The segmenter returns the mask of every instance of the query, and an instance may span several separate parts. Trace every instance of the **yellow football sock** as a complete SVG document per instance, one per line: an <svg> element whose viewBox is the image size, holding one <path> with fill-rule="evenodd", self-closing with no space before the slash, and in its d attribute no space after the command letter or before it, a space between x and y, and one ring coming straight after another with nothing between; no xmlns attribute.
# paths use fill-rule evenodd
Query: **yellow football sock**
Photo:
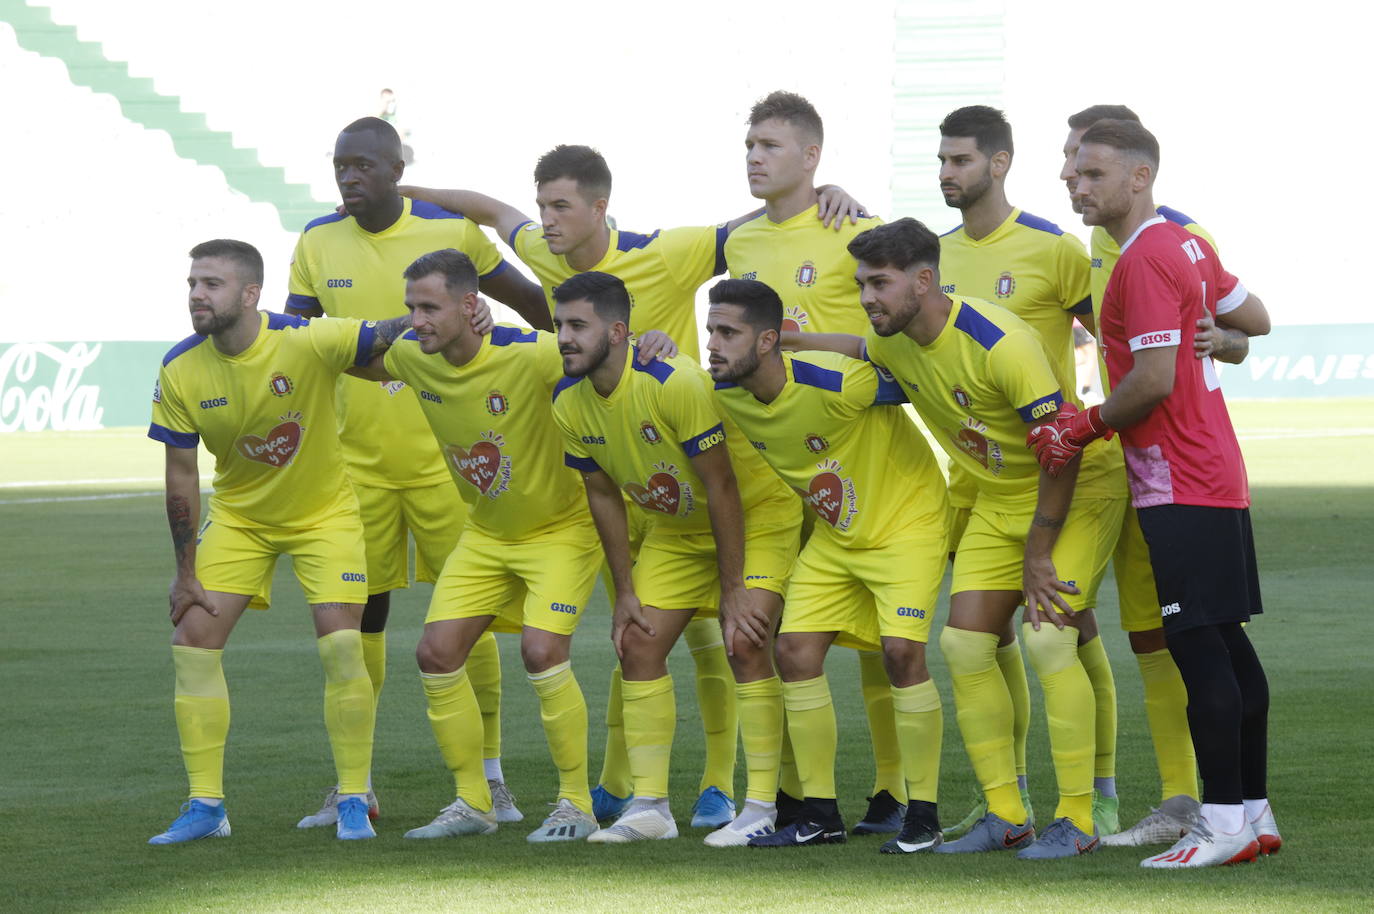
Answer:
<svg viewBox="0 0 1374 914"><path fill-rule="evenodd" d="M633 790L624 733L623 700L623 681L621 668L618 664L613 671L609 691L606 716L606 744L599 784L616 797L624 798L630 795Z"/></svg>
<svg viewBox="0 0 1374 914"><path fill-rule="evenodd" d="M1116 774L1117 698L1113 672L1101 637L1095 637L1088 642L1078 645L1078 656L1092 685L1095 705L1095 751L1094 774L1096 778L1114 778Z"/></svg>
<svg viewBox="0 0 1374 914"><path fill-rule="evenodd" d="M483 729L482 744L482 758L491 759L500 758L502 753L501 711L501 669L498 645L494 634L487 630L474 644L464 665L481 715Z"/></svg>
<svg viewBox="0 0 1374 914"><path fill-rule="evenodd" d="M364 663L370 680L374 699L374 709L379 700L386 676L386 635L384 631L361 633L363 656Z"/></svg>
<svg viewBox="0 0 1374 914"><path fill-rule="evenodd" d="M907 803L906 781L903 771L902 749L894 717L893 695L881 651L858 651L862 697L867 717L875 764L875 777L872 796L885 789L899 803Z"/></svg>
<svg viewBox="0 0 1374 914"><path fill-rule="evenodd" d="M482 736L482 716L465 666L446 674L420 673L427 701L427 714L438 746L446 765L454 776L456 795L477 810L486 812L492 809L492 799L484 772L481 754Z"/></svg>
<svg viewBox="0 0 1374 914"><path fill-rule="evenodd" d="M1023 623L1022 636L1043 691L1053 760L1058 784L1059 801L1054 818L1069 817L1078 828L1089 834L1094 832L1091 809L1095 747L1095 710L1092 684L1078 657L1077 630L1071 627L1060 630L1049 624L1042 624L1040 631L1035 632L1029 623Z"/></svg>
<svg viewBox="0 0 1374 914"><path fill-rule="evenodd" d="M956 717L968 755L991 812L1014 824L1025 823L1027 816L1017 785L1013 740L1013 707L1004 676L997 662L997 635L954 628L946 624L940 636L940 648L950 671L956 705Z"/></svg>
<svg viewBox="0 0 1374 914"><path fill-rule="evenodd" d="M781 680L775 675L766 679L736 685L738 710L747 769L746 798L770 804L775 801L779 783L784 714Z"/></svg>
<svg viewBox="0 0 1374 914"><path fill-rule="evenodd" d="M365 794L368 790L375 718L375 706L371 682L364 662L360 632L354 628L332 632L316 640L325 675L324 704L325 720L335 762L338 789L341 794Z"/></svg>
<svg viewBox="0 0 1374 914"><path fill-rule="evenodd" d="M1136 655L1143 681L1146 712L1162 784L1162 799L1184 794L1198 800L1196 758L1187 717L1187 691L1175 662L1167 648L1154 652Z"/></svg>
<svg viewBox="0 0 1374 914"><path fill-rule="evenodd" d="M223 766L226 740L230 722L230 709L227 687L222 668L222 651L175 645L172 649L175 670L174 711L183 758L188 777L190 797L223 798Z"/></svg>
<svg viewBox="0 0 1374 914"><path fill-rule="evenodd" d="M1031 712L1031 704L1027 676L1019 642L1014 640L1010 644L997 647L997 662L1007 686L1013 709L1013 737L1014 755L1017 775L1023 777L1027 774L1026 748Z"/></svg>
<svg viewBox="0 0 1374 914"><path fill-rule="evenodd" d="M942 706L938 691L932 679L907 687L890 687L895 715L895 727L900 744L907 796L911 799L937 803L943 727Z"/></svg>
<svg viewBox="0 0 1374 914"><path fill-rule="evenodd" d="M528 676L539 698L542 722L552 758L559 773L559 798L565 799L590 816L592 808L587 779L587 744L588 724L586 702L568 661Z"/></svg>
<svg viewBox="0 0 1374 914"><path fill-rule="evenodd" d="M672 676L666 675L658 679L646 681L623 681L624 730L629 766L632 777L632 791L638 799L664 798L668 796L669 765L676 720L676 709Z"/></svg>
<svg viewBox="0 0 1374 914"><path fill-rule="evenodd" d="M837 747L837 725L827 678L823 675L809 680L782 683L783 698L788 722L788 732L793 745L804 797L834 799L836 795L834 770Z"/></svg>
<svg viewBox="0 0 1374 914"><path fill-rule="evenodd" d="M738 740L739 720L736 702L735 682L724 647L718 620L710 617L693 618L684 633L695 667L696 690L705 738L705 766L698 790L702 792L713 785L732 798Z"/></svg>
<svg viewBox="0 0 1374 914"><path fill-rule="evenodd" d="M788 727L784 705L782 740L779 767L779 781L778 790L795 799L803 799L803 787L797 765L795 752Z"/></svg>

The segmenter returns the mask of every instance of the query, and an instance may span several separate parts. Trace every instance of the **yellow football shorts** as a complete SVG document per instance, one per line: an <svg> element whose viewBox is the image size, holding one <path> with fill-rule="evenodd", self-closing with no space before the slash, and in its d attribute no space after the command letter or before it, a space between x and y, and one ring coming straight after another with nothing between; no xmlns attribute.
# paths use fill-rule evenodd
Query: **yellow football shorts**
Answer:
<svg viewBox="0 0 1374 914"><path fill-rule="evenodd" d="M249 607L266 610L270 602L272 578L278 555L292 556L294 571L309 604L334 603L365 604L368 596L363 530L356 517L350 514L313 528L242 527L227 526L212 519L204 523L197 541L196 575L206 590L254 596Z"/></svg>
<svg viewBox="0 0 1374 914"><path fill-rule="evenodd" d="M814 535L798 557L787 593L780 632L838 632L835 645L870 651L881 649L881 637L895 637L924 643L928 642L947 556L945 531L940 529L871 549L847 549L829 535Z"/></svg>
<svg viewBox="0 0 1374 914"><path fill-rule="evenodd" d="M947 542L947 554L957 553L959 543L967 526L972 509L968 507L957 507L951 504L948 513L949 520L948 525L949 532Z"/></svg>
<svg viewBox="0 0 1374 914"><path fill-rule="evenodd" d="M1118 591L1121 628L1127 632L1142 632L1161 628L1160 610L1149 551L1138 521L1136 509L1128 503L1124 512L1121 530L1113 556L1113 568Z"/></svg>
<svg viewBox="0 0 1374 914"><path fill-rule="evenodd" d="M386 489L354 484L366 539L369 594L382 593L409 586L407 534L414 538L416 547L416 581L434 582L463 530L469 510L451 481L439 485L408 489Z"/></svg>
<svg viewBox="0 0 1374 914"><path fill-rule="evenodd" d="M973 590L1021 590L1023 583L1023 563L1026 540L1034 512L1034 503L1020 507L980 497L973 508L954 560L951 594ZM1124 496L1104 498L1075 498L1051 555L1060 579L1079 588L1079 595L1063 594L1064 601L1076 611L1096 607L1098 589L1118 537L1127 500Z"/></svg>
<svg viewBox="0 0 1374 914"><path fill-rule="evenodd" d="M666 532L658 524L651 524L641 546L633 571L636 594L642 604L661 609L697 609L703 615L717 615L719 601L719 583L715 539L711 533L681 534ZM766 589L781 595L785 593L799 546L801 523L801 502L789 497L764 504L745 514L744 574L746 589Z"/></svg>
<svg viewBox="0 0 1374 914"><path fill-rule="evenodd" d="M572 634L585 611L602 561L601 545L590 520L526 540L515 541L496 539L469 526L464 529L435 586L425 623L495 615L490 631L519 632L526 626L564 635Z"/></svg>

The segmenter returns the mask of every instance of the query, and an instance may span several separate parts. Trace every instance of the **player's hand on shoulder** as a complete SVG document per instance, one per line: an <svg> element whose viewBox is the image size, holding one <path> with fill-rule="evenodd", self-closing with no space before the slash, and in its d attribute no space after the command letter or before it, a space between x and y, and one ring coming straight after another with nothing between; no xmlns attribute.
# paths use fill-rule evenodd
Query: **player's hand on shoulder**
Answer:
<svg viewBox="0 0 1374 914"><path fill-rule="evenodd" d="M824 226L839 231L843 225L845 219L848 218L851 224L857 224L857 220L868 216L866 208L837 185L823 185L818 188L818 217Z"/></svg>
<svg viewBox="0 0 1374 914"><path fill-rule="evenodd" d="M647 365L656 359L660 361L678 356L679 350L675 343L665 332L657 330L650 330L639 337L637 343L639 365Z"/></svg>
<svg viewBox="0 0 1374 914"><path fill-rule="evenodd" d="M169 590L169 614L171 623L175 628L187 612L197 607L213 616L218 616L218 610L213 606L199 580L193 576L178 575L172 580Z"/></svg>
<svg viewBox="0 0 1374 914"><path fill-rule="evenodd" d="M476 299L476 303L470 322L473 330L480 335L485 336L490 334L495 325L493 314L485 298L479 295Z"/></svg>

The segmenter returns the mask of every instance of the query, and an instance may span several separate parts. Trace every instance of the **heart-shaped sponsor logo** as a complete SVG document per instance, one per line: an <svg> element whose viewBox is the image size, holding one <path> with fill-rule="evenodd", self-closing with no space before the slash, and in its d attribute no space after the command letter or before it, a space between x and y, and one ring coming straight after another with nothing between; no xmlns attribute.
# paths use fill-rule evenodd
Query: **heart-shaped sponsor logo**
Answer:
<svg viewBox="0 0 1374 914"><path fill-rule="evenodd" d="M647 487L634 483L625 483L625 490L637 504L647 509L671 515L676 515L680 504L681 492L678 480L668 472L657 472L649 478Z"/></svg>
<svg viewBox="0 0 1374 914"><path fill-rule="evenodd" d="M833 526L839 522L844 497L844 486L839 476L833 472L823 472L816 475L811 481L808 492L802 495L806 502L824 519Z"/></svg>
<svg viewBox="0 0 1374 914"><path fill-rule="evenodd" d="M296 420L284 421L272 429L265 438L250 434L241 437L236 443L238 452L249 459L276 467L283 467L289 463L298 449L302 435L302 427Z"/></svg>
<svg viewBox="0 0 1374 914"><path fill-rule="evenodd" d="M469 450L455 444L447 447L449 458L456 471L479 490L482 494L486 494L497 478L501 463L500 448L494 443L487 440L478 440Z"/></svg>

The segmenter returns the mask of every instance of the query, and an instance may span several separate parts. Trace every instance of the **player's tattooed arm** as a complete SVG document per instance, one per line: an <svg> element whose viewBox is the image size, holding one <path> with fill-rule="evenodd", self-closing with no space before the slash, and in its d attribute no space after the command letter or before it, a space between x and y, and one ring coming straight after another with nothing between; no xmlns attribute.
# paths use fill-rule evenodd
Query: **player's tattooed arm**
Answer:
<svg viewBox="0 0 1374 914"><path fill-rule="evenodd" d="M181 448L168 445L166 449L166 508L176 565L176 574L169 588L169 614L172 624L176 625L187 611L197 606L212 615L218 614L205 593L195 574L195 561L197 530L200 511L200 498L197 453L196 448Z"/></svg>
<svg viewBox="0 0 1374 914"><path fill-rule="evenodd" d="M503 240L509 241L511 234L524 223L530 221L522 212L507 203L474 191L459 189L438 189L407 185L400 185L397 191L404 196L435 204L453 212L461 213L479 224L496 229Z"/></svg>
<svg viewBox="0 0 1374 914"><path fill-rule="evenodd" d="M1259 298L1250 292L1240 305L1224 314L1214 316L1207 312L1197 322L1194 342L1195 356L1200 359L1209 355L1216 360L1232 364L1240 364L1249 355L1249 337L1266 335L1272 328L1267 310Z"/></svg>
<svg viewBox="0 0 1374 914"><path fill-rule="evenodd" d="M1065 626L1065 620L1075 614L1061 594L1079 594L1078 587L1060 580L1052 558L1053 549L1070 509L1081 457L1076 455L1058 476L1051 476L1041 469L1038 495L1031 526L1028 532L1023 561L1023 593L1026 605L1026 618L1038 632L1041 622L1047 621L1061 629Z"/></svg>
<svg viewBox="0 0 1374 914"><path fill-rule="evenodd" d="M407 331L412 328L411 315L409 313L397 317L376 322L374 329L372 349L370 353L373 358L383 354Z"/></svg>

